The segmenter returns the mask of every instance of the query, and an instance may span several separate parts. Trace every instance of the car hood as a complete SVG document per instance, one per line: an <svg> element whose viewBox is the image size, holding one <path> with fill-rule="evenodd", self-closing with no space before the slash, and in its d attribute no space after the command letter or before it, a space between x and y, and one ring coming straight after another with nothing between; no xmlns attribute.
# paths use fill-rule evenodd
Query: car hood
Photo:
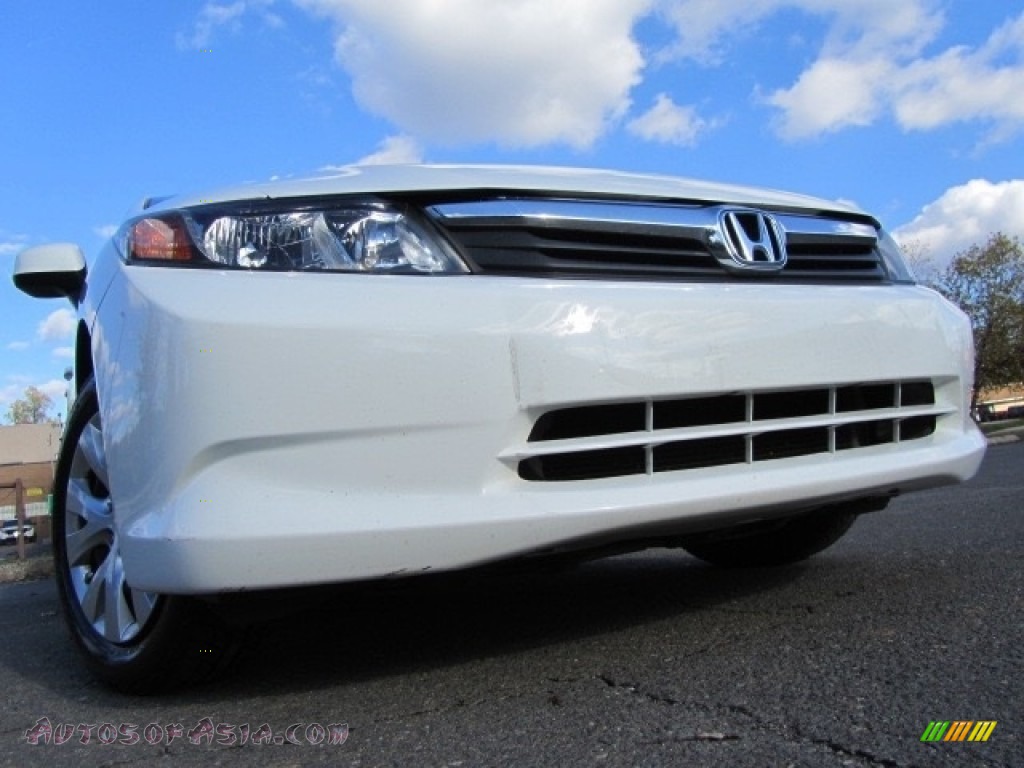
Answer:
<svg viewBox="0 0 1024 768"><path fill-rule="evenodd" d="M162 199L148 209L159 210L204 204L246 200L266 200L336 195L438 192L515 193L628 197L685 202L724 203L772 208L838 212L847 214L866 215L858 208L846 203L774 190L657 175L593 169L522 166L470 165L373 165L333 168L327 173L314 177L242 184L206 192Z"/></svg>

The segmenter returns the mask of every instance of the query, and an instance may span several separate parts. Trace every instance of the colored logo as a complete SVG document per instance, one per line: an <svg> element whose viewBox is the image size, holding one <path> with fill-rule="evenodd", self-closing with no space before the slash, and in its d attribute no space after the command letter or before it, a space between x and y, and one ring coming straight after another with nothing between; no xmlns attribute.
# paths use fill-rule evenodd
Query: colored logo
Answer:
<svg viewBox="0 0 1024 768"><path fill-rule="evenodd" d="M974 742L983 742L988 740L997 725L997 721L931 721L920 738L921 742L961 742L965 741Z"/></svg>

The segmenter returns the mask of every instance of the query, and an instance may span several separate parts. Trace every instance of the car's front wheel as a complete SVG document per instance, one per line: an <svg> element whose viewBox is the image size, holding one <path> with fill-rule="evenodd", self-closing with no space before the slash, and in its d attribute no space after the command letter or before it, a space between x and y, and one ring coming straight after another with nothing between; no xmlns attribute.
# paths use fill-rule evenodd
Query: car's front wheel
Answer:
<svg viewBox="0 0 1024 768"><path fill-rule="evenodd" d="M193 598L162 595L134 588L122 560L98 400L94 382L90 381L82 390L70 414L56 470L53 504L53 545L58 592L67 625L93 673L106 684L129 693L154 693L207 678L222 669L231 659L237 647L235 631L221 623L207 604Z"/></svg>

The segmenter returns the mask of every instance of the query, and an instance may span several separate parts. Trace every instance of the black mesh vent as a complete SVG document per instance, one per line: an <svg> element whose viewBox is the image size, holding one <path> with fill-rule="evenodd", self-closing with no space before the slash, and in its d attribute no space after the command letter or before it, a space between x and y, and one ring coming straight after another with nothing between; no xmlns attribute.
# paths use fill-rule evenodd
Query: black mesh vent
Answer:
<svg viewBox="0 0 1024 768"><path fill-rule="evenodd" d="M653 408L653 423L655 429L666 429L701 426L743 421L745 418L746 398L740 394L714 397L655 402Z"/></svg>
<svg viewBox="0 0 1024 768"><path fill-rule="evenodd" d="M524 480L549 481L581 480L612 477L635 474L643 474L645 470L645 449L631 447L625 448L574 452L533 458L520 463L520 475Z"/></svg>
<svg viewBox="0 0 1024 768"><path fill-rule="evenodd" d="M745 438L737 436L677 442L655 447L653 451L655 472L673 471L704 468L729 464L744 463L746 454Z"/></svg>
<svg viewBox="0 0 1024 768"><path fill-rule="evenodd" d="M566 481L707 468L719 466L786 459L923 439L935 433L937 415L919 412L935 407L935 389L930 381L911 381L856 384L782 391L718 395L692 398L573 407L548 411L536 421L527 442L539 452L519 462L519 476L529 481ZM590 449L578 445L560 452L545 448L563 440L583 440L615 436L631 445ZM707 435L708 431L728 431L735 434ZM814 425L800 426L800 420L815 421ZM797 424L779 423L784 419L794 420Z"/></svg>
<svg viewBox="0 0 1024 768"><path fill-rule="evenodd" d="M478 271L488 274L539 275L602 275L716 278L721 275L721 268L704 245L699 242L648 234L562 230L551 228L536 230L506 226L463 229L448 223L447 229L472 260Z"/></svg>

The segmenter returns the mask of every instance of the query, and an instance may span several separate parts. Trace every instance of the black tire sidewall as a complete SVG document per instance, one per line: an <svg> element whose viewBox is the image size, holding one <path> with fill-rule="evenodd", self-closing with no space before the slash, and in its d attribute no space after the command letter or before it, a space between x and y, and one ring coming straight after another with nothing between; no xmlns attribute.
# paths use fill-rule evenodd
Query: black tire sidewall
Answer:
<svg viewBox="0 0 1024 768"><path fill-rule="evenodd" d="M731 568L756 567L772 567L790 565L803 561L829 547L841 538L854 523L858 515L844 510L822 510L813 513L796 516L785 521L777 528L763 533L720 540L700 540L684 544L684 548L692 555L713 565Z"/></svg>

